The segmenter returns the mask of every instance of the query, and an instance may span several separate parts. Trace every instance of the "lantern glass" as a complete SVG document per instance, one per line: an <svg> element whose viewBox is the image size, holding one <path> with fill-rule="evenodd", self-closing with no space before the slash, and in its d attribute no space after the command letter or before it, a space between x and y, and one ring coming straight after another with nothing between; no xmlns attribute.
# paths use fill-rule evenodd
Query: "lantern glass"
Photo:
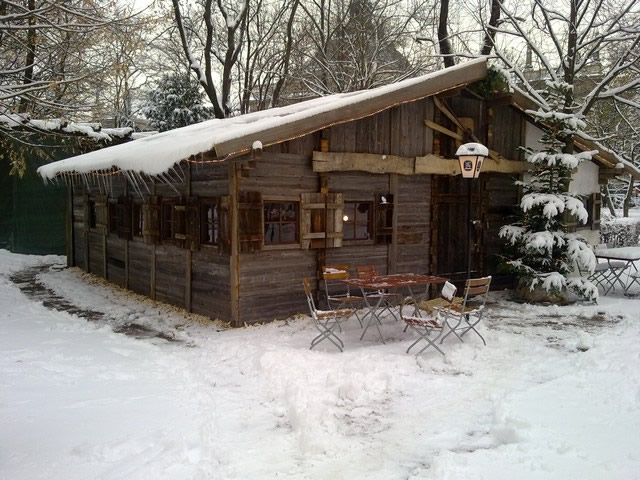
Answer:
<svg viewBox="0 0 640 480"><path fill-rule="evenodd" d="M479 171L477 167L478 159L479 157L475 155L460 155L459 158L460 169L463 177L466 178L477 178Z"/></svg>

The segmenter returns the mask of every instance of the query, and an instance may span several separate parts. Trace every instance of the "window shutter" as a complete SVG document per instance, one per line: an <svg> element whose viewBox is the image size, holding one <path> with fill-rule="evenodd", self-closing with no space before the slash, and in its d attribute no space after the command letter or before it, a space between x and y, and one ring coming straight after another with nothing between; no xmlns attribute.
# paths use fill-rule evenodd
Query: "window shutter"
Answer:
<svg viewBox="0 0 640 480"><path fill-rule="evenodd" d="M84 232L85 236L87 235L90 230L90 197L87 193L84 196Z"/></svg>
<svg viewBox="0 0 640 480"><path fill-rule="evenodd" d="M218 213L218 224L219 228L218 237L218 244L220 251L227 253L231 253L230 224L230 210L231 196L220 196L217 201Z"/></svg>
<svg viewBox="0 0 640 480"><path fill-rule="evenodd" d="M393 223L394 199L392 194L376 194L375 217L375 242L378 244L388 244L392 243Z"/></svg>
<svg viewBox="0 0 640 480"><path fill-rule="evenodd" d="M173 205L172 217L173 225L173 239L176 246L184 248L187 240L186 229L186 205L183 197L181 197L176 199L176 204Z"/></svg>
<svg viewBox="0 0 640 480"><path fill-rule="evenodd" d="M317 248L334 248L342 246L343 232L344 198L342 193L302 193L300 203L301 213L300 236L302 249Z"/></svg>
<svg viewBox="0 0 640 480"><path fill-rule="evenodd" d="M589 212L592 218L592 224L591 226L592 230L599 230L600 228L601 218L602 196L600 192L596 192L592 194L592 212Z"/></svg>
<svg viewBox="0 0 640 480"><path fill-rule="evenodd" d="M239 251L243 253L256 251L262 249L264 230L262 196L260 192L240 192L238 195L238 220L239 242Z"/></svg>
<svg viewBox="0 0 640 480"><path fill-rule="evenodd" d="M160 237L160 212L161 214L160 200L160 196L147 196L143 205L143 232L144 242L148 244L157 244Z"/></svg>
<svg viewBox="0 0 640 480"><path fill-rule="evenodd" d="M96 221L96 228L97 232L107 236L108 232L108 197L105 195L99 195L95 197Z"/></svg>
<svg viewBox="0 0 640 480"><path fill-rule="evenodd" d="M200 246L200 219L199 200L197 196L189 197L188 196L185 208L185 227L186 247L192 251L197 251Z"/></svg>
<svg viewBox="0 0 640 480"><path fill-rule="evenodd" d="M115 207L117 210L117 233L119 238L130 240L132 237L132 206L130 198L125 196L118 197L118 202Z"/></svg>

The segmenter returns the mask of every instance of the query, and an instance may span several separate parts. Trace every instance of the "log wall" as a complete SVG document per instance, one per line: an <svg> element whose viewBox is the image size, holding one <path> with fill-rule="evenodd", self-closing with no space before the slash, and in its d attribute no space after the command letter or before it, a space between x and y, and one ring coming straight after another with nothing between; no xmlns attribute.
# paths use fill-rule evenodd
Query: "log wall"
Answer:
<svg viewBox="0 0 640 480"><path fill-rule="evenodd" d="M145 243L141 237L133 237L129 240L120 238L116 232L102 233L98 231L86 231L85 194L93 196L101 194L101 189L96 186L86 187L78 183L72 187L73 208L72 212L74 264L84 270L143 295L214 318L229 319L229 255L218 251L218 247L202 246L198 251L192 252L168 242L153 245ZM160 183L146 185L150 192L156 195L170 197L187 196L217 197L229 194L228 177L228 168L226 164L213 163L194 166L183 164L182 170L190 181L174 184L173 187ZM110 200L114 201L120 196L127 194L135 200L140 199L131 186L126 186L123 177L115 176L110 179L109 192ZM143 195L148 192L143 188Z"/></svg>

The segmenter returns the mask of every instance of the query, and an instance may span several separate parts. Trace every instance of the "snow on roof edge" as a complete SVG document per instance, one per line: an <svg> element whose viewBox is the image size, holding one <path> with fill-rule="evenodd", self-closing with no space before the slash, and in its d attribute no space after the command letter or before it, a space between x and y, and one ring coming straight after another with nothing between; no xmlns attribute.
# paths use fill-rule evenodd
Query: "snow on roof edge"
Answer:
<svg viewBox="0 0 640 480"><path fill-rule="evenodd" d="M260 133L300 121L304 121L338 108L348 108L381 96L392 94L446 75L451 75L455 80L457 71L465 71L482 64L486 67L487 61L484 57L424 75L374 89L332 95L290 105L223 119L214 119L165 132L149 137L95 151L49 164L39 168L38 173L45 181L65 173L76 173L87 174L93 172L119 170L154 176L167 172L181 161L195 155L213 150L219 155L216 146L240 138L246 140L247 146L242 148L246 152L254 142L262 140ZM453 88L458 85L459 80L456 84L446 88Z"/></svg>

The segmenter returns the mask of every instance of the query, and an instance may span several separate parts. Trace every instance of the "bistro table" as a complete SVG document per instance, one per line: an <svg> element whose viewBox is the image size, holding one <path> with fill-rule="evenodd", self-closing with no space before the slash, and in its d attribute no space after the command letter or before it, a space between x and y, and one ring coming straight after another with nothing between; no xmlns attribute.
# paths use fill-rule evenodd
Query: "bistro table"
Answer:
<svg viewBox="0 0 640 480"><path fill-rule="evenodd" d="M379 295L373 297L378 299L374 306L370 301L367 292L375 291L388 290L402 288L407 288L408 294L409 302L403 302L402 306L413 305L416 310L419 308L420 301L428 294L428 287L432 285L443 284L448 280L447 278L434 276L409 273L399 274L380 275L367 278L350 278L342 280L343 283L360 288L366 305L369 311L367 314L369 318L368 322L360 338L362 340L369 327L374 324L384 345L385 341L378 325L382 322L377 313L385 296ZM424 287L424 290L414 288L416 287Z"/></svg>
<svg viewBox="0 0 640 480"><path fill-rule="evenodd" d="M606 295L614 288L616 281L624 288L624 293L626 294L631 284L629 281L631 268L632 267L635 272L638 272L638 267L633 263L640 260L640 247L619 247L615 248L596 249L595 256L600 259L606 260L610 265L612 261L619 261L626 262L625 268L612 268L610 269L613 280L603 294ZM627 276L627 283L623 282L622 277L625 271Z"/></svg>

